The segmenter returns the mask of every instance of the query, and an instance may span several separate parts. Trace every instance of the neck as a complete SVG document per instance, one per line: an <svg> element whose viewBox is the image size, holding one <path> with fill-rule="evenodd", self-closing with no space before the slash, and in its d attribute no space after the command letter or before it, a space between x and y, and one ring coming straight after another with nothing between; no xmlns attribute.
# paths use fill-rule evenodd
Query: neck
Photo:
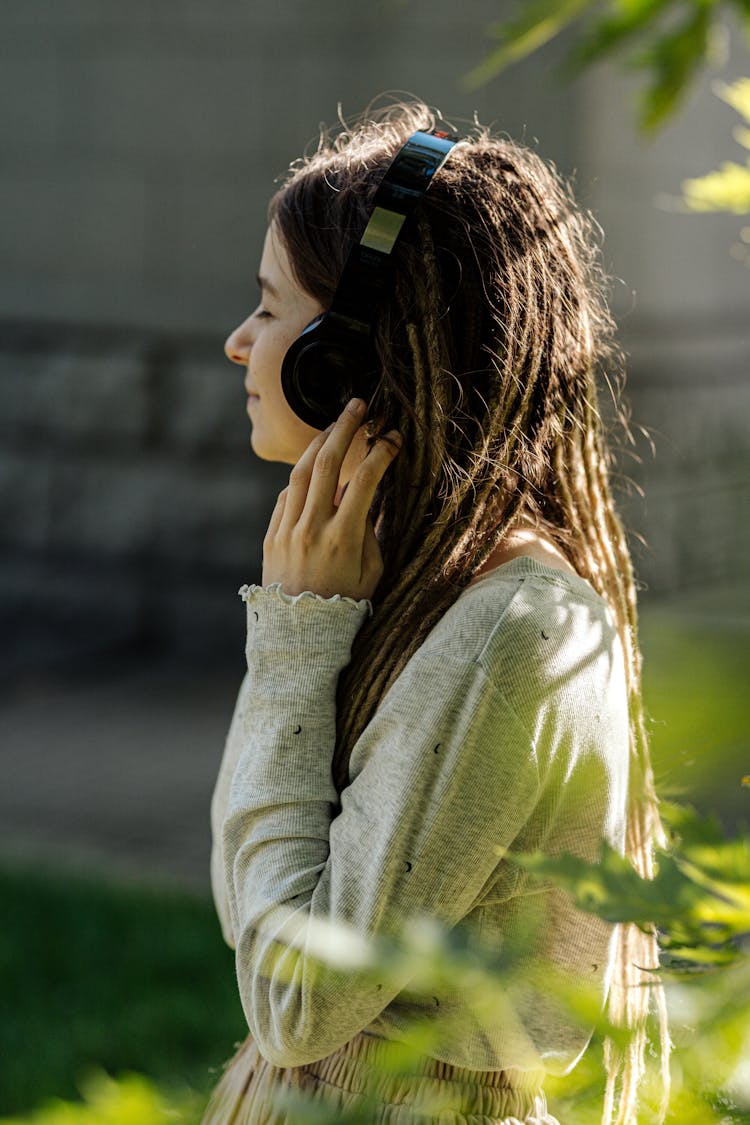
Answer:
<svg viewBox="0 0 750 1125"><path fill-rule="evenodd" d="M476 581L490 571L513 558L523 555L528 555L549 566L576 574L575 568L548 535L544 534L528 520L524 519L511 529L472 578L470 584Z"/></svg>

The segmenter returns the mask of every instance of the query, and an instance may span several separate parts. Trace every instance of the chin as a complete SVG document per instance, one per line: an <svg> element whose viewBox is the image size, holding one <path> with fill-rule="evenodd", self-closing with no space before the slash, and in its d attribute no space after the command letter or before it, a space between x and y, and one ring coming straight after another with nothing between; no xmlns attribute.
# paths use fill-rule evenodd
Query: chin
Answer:
<svg viewBox="0 0 750 1125"><path fill-rule="evenodd" d="M285 464L294 465L299 458L300 454L296 459L285 453L272 443L264 441L261 435L253 428L251 435L251 447L255 455L260 459L265 461Z"/></svg>

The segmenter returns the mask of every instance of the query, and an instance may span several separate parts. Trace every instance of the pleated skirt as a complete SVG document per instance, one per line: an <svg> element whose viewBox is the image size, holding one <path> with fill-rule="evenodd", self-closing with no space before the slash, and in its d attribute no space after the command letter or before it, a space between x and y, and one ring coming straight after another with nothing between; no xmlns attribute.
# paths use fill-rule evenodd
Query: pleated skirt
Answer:
<svg viewBox="0 0 750 1125"><path fill-rule="evenodd" d="M331 1055L300 1067L278 1067L266 1061L249 1035L226 1065L206 1109L200 1125L303 1125L298 1104L313 1103L318 1115L316 1121L334 1124L348 1111L357 1111L358 1125L561 1125L549 1111L541 1086L542 1074L519 1071L481 1071L458 1067L424 1055L416 1061L409 1059L408 1073L399 1073L393 1054L396 1044L362 1031Z"/></svg>

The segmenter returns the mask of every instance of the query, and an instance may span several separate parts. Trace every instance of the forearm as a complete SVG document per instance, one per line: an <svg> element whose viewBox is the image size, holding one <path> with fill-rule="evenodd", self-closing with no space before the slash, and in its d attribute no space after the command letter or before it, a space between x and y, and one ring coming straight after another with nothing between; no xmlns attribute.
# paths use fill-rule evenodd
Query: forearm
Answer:
<svg viewBox="0 0 750 1125"><path fill-rule="evenodd" d="M309 904L329 854L330 823L339 797L330 774L336 736L336 689L340 671L349 663L353 638L371 609L369 602L338 598L326 599L303 594L291 599L274 588L243 587L240 593L247 602L247 662L252 691L235 735L238 744L221 831L221 846L232 931L237 948L238 980L249 1025L269 1054L289 1047L269 1040L271 1026L277 1026L278 1012L272 1020L270 999L260 997L257 990L282 979L297 953L287 937L281 947L272 936L298 903ZM269 1017L268 1027L252 1026L264 1011ZM271 971L267 961L273 955L276 963Z"/></svg>

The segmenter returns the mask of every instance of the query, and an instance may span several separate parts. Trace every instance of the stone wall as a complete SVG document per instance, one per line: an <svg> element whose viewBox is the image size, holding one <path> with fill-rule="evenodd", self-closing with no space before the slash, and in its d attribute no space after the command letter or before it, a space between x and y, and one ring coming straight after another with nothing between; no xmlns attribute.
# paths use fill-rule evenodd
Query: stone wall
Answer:
<svg viewBox="0 0 750 1125"><path fill-rule="evenodd" d="M0 328L0 599L6 668L98 650L158 644L219 658L242 649L244 627L237 587L260 576L262 534L289 467L262 463L252 454L240 371L222 357L222 339L255 300L254 281L273 179L315 138L318 122L356 113L382 90L412 90L459 120L474 114L534 146L575 179L577 195L603 222L606 269L621 279L613 298L630 358L628 384L634 423L651 429L656 455L643 437L620 467L646 494L620 495L641 581L650 595L746 576L748 551L749 271L728 253L741 225L734 216L699 217L667 212L657 201L687 176L701 173L732 156L732 111L713 96L707 74L677 122L648 147L633 134L632 83L608 66L571 86L557 87L550 73L565 44L555 44L476 93L461 92L459 81L490 44L481 30L501 14L493 0L462 8L443 0L347 6L337 0L268 5L222 0L210 6L190 0L38 0L5 0L0 18L0 140L5 158L0 173ZM726 78L742 70L732 54Z"/></svg>
<svg viewBox="0 0 750 1125"><path fill-rule="evenodd" d="M89 651L158 645L222 660L243 647L244 620L236 591L243 582L260 581L263 537L278 491L286 485L289 467L262 462L251 452L241 370L228 364L208 339L83 330L7 330L5 349L0 357L0 524L4 661L12 667ZM642 342L630 365L627 384L637 444L620 455L620 469L645 495L617 480L618 498L629 531L639 579L651 597L703 583L738 581L746 575L750 543L748 512L750 385L740 375L731 380L722 372L741 371L744 343L725 339L723 352L690 339L684 343L676 378L673 345ZM705 372L713 361L720 374L710 383ZM650 432L647 440L636 427L645 422Z"/></svg>
<svg viewBox="0 0 750 1125"><path fill-rule="evenodd" d="M750 383L747 378L748 342L743 334L703 335L700 331L680 337L643 337L630 343L626 395L632 409L632 427L637 444L620 457L620 471L631 478L638 489L619 490L620 507L628 530L635 567L645 596L665 598L713 583L730 586L747 581L750 538Z"/></svg>
<svg viewBox="0 0 750 1125"><path fill-rule="evenodd" d="M223 636L241 640L243 624L237 589L245 581L260 581L263 533L276 495L286 482L289 469L261 462L251 453L241 373L200 339L175 341L144 334L64 329L43 332L37 325L30 331L12 330L0 359L0 504L2 595L6 661L33 662L48 649L51 657L117 647L165 645L208 655Z"/></svg>

